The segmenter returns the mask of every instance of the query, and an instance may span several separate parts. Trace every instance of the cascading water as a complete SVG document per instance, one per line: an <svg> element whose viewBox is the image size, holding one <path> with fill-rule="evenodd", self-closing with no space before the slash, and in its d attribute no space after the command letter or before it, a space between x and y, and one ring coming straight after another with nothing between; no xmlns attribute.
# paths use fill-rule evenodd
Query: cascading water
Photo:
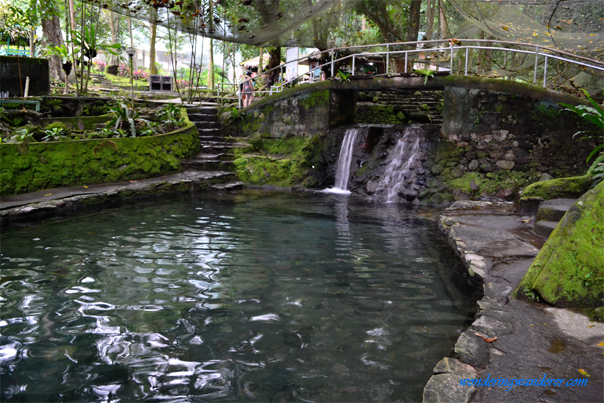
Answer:
<svg viewBox="0 0 604 403"><path fill-rule="evenodd" d="M354 145L359 129L357 128L347 129L345 134L337 164L335 181L335 185L333 188L325 189L324 192L335 193L340 193L349 194L348 188L348 184L350 173L350 169L352 158Z"/></svg>
<svg viewBox="0 0 604 403"><path fill-rule="evenodd" d="M413 176L413 170L421 168L420 153L420 136L423 130L420 126L408 126L403 135L390 154L391 158L381 178L375 193L379 197L387 202L394 202L398 201L398 196L406 190L406 181Z"/></svg>

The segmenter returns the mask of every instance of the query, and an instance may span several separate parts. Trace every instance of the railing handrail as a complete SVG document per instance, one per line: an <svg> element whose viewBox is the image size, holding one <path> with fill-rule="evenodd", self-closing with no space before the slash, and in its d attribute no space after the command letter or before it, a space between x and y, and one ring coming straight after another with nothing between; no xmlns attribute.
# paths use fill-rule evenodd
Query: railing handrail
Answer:
<svg viewBox="0 0 604 403"><path fill-rule="evenodd" d="M531 48L535 50L526 50L506 47L461 45L461 40L453 39L447 39L420 41L396 42L333 48L304 56L263 72L253 78L249 78L239 83L233 83L238 85L266 75L278 69L283 73L283 68L289 64L312 59L320 59L322 54L328 54L332 56L331 60L291 79L290 82L312 73L312 71L332 64L332 74L334 64L348 58L353 58L353 67L355 57L387 55L387 60L390 55L402 54L417 53L435 51L450 51L453 57L453 50L459 50L466 49L489 49L531 54L545 57L545 63L547 67L547 57L594 69L604 71L604 62L594 59L577 55L561 50L528 43L483 39L463 39L464 42L485 43L490 44L507 45ZM332 58L335 53L342 50L375 48L376 47L386 47L387 51L352 53L336 59ZM404 50L389 50L389 46L414 46L415 48ZM447 47L428 47L416 48L420 44L447 44ZM571 57L572 59L555 55L553 53ZM546 71L544 77L544 87L546 82ZM285 83L280 83L281 91ZM535 79L535 83L537 70L535 66ZM241 102L241 93L238 98ZM467 76L467 64L465 73ZM354 70L350 73L354 76Z"/></svg>

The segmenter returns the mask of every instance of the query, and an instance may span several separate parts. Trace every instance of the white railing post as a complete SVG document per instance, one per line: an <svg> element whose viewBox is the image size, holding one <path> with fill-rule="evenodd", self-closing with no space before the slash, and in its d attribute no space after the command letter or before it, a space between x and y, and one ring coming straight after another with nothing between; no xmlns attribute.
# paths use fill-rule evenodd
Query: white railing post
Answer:
<svg viewBox="0 0 604 403"><path fill-rule="evenodd" d="M536 84L537 72L538 64L539 48L537 45L536 49L535 58L534 77L533 84Z"/></svg>
<svg viewBox="0 0 604 403"><path fill-rule="evenodd" d="M405 51L405 63L404 72L407 73L408 57L408 53L409 52Z"/></svg>
<svg viewBox="0 0 604 403"><path fill-rule="evenodd" d="M468 65L469 49L470 48L466 47L465 56L465 76L467 76L468 72Z"/></svg>
<svg viewBox="0 0 604 403"><path fill-rule="evenodd" d="M450 73L448 74L453 74L453 60L454 52L453 45L453 41L452 39L450 46L451 51L450 60Z"/></svg>
<svg viewBox="0 0 604 403"><path fill-rule="evenodd" d="M353 54L352 57L352 70L351 75L354 76L355 68L355 54Z"/></svg>
<svg viewBox="0 0 604 403"><path fill-rule="evenodd" d="M385 72L387 74L389 74L389 45L387 45L386 63L386 67Z"/></svg>
<svg viewBox="0 0 604 403"><path fill-rule="evenodd" d="M547 74L548 58L546 54L544 64L544 72L543 83L543 87L546 87Z"/></svg>

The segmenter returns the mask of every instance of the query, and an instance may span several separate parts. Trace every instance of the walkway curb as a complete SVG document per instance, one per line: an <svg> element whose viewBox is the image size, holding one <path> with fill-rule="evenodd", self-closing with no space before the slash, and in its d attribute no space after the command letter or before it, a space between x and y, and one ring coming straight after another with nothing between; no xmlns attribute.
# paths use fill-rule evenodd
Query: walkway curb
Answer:
<svg viewBox="0 0 604 403"><path fill-rule="evenodd" d="M87 206L115 202L123 200L170 194L184 193L207 189L225 177L235 177L234 173L218 171L214 172L187 171L180 173L136 181L50 189L33 193L4 197L0 201L0 224L4 225L15 222L33 220L61 214L66 212L83 208Z"/></svg>

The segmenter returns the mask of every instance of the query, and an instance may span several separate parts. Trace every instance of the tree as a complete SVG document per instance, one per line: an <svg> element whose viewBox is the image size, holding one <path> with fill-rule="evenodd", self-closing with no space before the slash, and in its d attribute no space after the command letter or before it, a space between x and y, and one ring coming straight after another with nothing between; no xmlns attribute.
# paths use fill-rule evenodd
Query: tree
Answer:
<svg viewBox="0 0 604 403"><path fill-rule="evenodd" d="M48 47L51 46L63 46L65 43L63 39L59 18L56 14L48 15L48 18L42 20L42 25L45 45ZM65 77L62 67L61 59L57 56L51 56L49 59L49 71L51 78L64 81Z"/></svg>
<svg viewBox="0 0 604 403"><path fill-rule="evenodd" d="M157 75L158 73L156 63L156 50L157 30L157 26L155 22L157 19L157 12L154 8L151 13L150 30L151 32L150 39L149 70L151 75Z"/></svg>
<svg viewBox="0 0 604 403"><path fill-rule="evenodd" d="M111 31L111 37L112 43L116 44L120 42L119 23L119 15L110 10L109 18L110 16L109 23ZM119 64L119 56L115 55L112 55L109 61L109 65L113 65L114 66Z"/></svg>

